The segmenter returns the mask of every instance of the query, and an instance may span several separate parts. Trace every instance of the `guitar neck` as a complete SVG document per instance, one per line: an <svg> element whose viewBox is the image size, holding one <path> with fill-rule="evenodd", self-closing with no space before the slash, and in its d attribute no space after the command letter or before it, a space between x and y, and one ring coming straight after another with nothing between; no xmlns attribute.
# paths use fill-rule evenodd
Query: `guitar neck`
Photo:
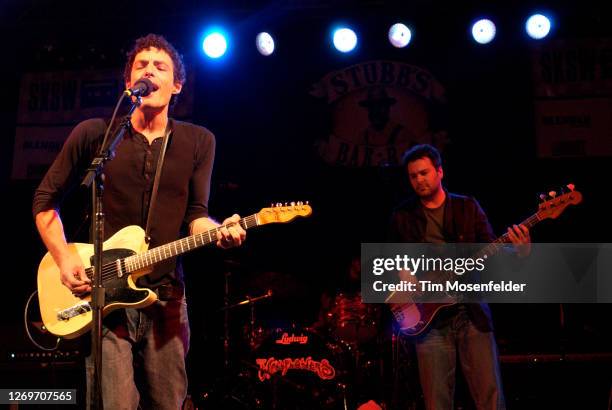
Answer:
<svg viewBox="0 0 612 410"><path fill-rule="evenodd" d="M502 248L504 244L510 243L511 241L507 232L500 236L477 253L475 257L483 257L485 254L490 256L496 254ZM542 221L541 220L537 213L531 216L520 223L530 229L539 222Z"/></svg>
<svg viewBox="0 0 612 410"><path fill-rule="evenodd" d="M219 231L221 226L201 233L195 234L154 248L140 254L131 256L124 259L125 267L128 272L133 272L188 252L207 245L217 242L220 236ZM236 223L246 230L259 225L257 213L243 218Z"/></svg>

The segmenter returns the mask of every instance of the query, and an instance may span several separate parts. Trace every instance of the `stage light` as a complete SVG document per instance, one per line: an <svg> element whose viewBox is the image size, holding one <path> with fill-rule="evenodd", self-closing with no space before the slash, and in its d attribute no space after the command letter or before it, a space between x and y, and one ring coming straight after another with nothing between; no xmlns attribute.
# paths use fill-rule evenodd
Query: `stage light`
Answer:
<svg viewBox="0 0 612 410"><path fill-rule="evenodd" d="M486 44L492 41L496 34L496 27L494 23L490 20L486 19L481 19L472 25L472 35L475 41L481 44Z"/></svg>
<svg viewBox="0 0 612 410"><path fill-rule="evenodd" d="M256 45L257 49L263 56L267 56L271 55L274 51L275 45L274 40L270 34L266 32L260 32L256 37Z"/></svg>
<svg viewBox="0 0 612 410"><path fill-rule="evenodd" d="M390 42L394 47L401 48L406 47L410 43L412 35L410 29L405 25L401 23L396 23L389 28L388 37Z"/></svg>
<svg viewBox="0 0 612 410"><path fill-rule="evenodd" d="M202 46L205 53L208 57L215 59L220 57L224 55L227 49L227 42L226 38L222 33L218 31L214 31L209 34L204 38Z"/></svg>
<svg viewBox="0 0 612 410"><path fill-rule="evenodd" d="M346 53L350 52L356 47L357 43L357 36L354 31L346 27L342 27L335 30L333 34L333 43L336 49L341 52Z"/></svg>
<svg viewBox="0 0 612 410"><path fill-rule="evenodd" d="M531 38L536 39L541 39L545 37L549 34L551 27L551 22L549 18L541 14L534 14L528 18L525 26L527 33Z"/></svg>

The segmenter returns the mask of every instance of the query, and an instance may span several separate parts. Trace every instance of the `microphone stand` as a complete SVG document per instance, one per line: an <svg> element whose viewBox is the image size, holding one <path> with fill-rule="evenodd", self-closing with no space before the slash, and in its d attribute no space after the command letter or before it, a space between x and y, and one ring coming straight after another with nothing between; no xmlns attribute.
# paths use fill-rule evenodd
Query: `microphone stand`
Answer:
<svg viewBox="0 0 612 410"><path fill-rule="evenodd" d="M92 188L92 204L93 208L92 229L94 250L93 263L94 271L91 296L92 324L92 338L91 353L93 360L94 373L90 392L88 392L90 400L89 408L96 409L103 409L102 390L102 312L105 302L105 291L102 278L102 256L104 236L104 216L102 199L104 178L103 171L105 164L114 157L116 148L126 132L131 126L131 114L141 104L141 100L138 96L131 107L120 128L106 149L106 139L89 167L86 175L81 183L83 187Z"/></svg>

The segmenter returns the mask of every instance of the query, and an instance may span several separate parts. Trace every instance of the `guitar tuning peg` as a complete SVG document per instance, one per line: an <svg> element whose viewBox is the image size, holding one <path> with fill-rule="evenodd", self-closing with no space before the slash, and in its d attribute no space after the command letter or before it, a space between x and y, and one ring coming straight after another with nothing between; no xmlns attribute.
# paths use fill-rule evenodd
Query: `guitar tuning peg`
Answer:
<svg viewBox="0 0 612 410"><path fill-rule="evenodd" d="M546 194L542 193L540 193L538 197L541 201L546 201L547 199L547 198Z"/></svg>
<svg viewBox="0 0 612 410"><path fill-rule="evenodd" d="M547 194L552 198L555 198L557 196L557 192L555 191L551 191Z"/></svg>
<svg viewBox="0 0 612 410"><path fill-rule="evenodd" d="M293 207L294 207L296 203L293 201L289 203L291 204L290 205Z"/></svg>
<svg viewBox="0 0 612 410"><path fill-rule="evenodd" d="M302 201L298 201L297 204L298 206L302 206L303 204L303 202Z"/></svg>
<svg viewBox="0 0 612 410"><path fill-rule="evenodd" d="M309 205L309 201L306 201L306 205Z"/></svg>
<svg viewBox="0 0 612 410"><path fill-rule="evenodd" d="M567 188L571 191L573 192L575 188L575 185L570 183L570 184L567 185Z"/></svg>
<svg viewBox="0 0 612 410"><path fill-rule="evenodd" d="M288 205L287 201L286 203L285 201L284 206L287 207Z"/></svg>

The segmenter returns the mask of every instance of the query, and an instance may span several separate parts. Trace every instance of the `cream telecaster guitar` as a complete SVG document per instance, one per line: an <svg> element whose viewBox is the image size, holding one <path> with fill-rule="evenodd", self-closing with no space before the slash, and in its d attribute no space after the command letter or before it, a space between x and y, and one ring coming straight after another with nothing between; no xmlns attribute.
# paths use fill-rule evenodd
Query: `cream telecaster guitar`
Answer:
<svg viewBox="0 0 612 410"><path fill-rule="evenodd" d="M387 301L401 332L408 336L417 336L427 329L437 313L442 309L455 304L452 300L447 303L414 303L402 301L401 303L392 303L395 298L401 299L404 296L396 292L392 292ZM529 229L544 219L555 219L564 211L567 206L577 204L582 201L582 196L580 192L574 190L574 186L570 184L567 188L571 191L558 196L553 191L549 194L552 198L541 203L537 212L522 222ZM483 249L476 255L492 255L499 251L502 245L511 242L507 233L498 238Z"/></svg>
<svg viewBox="0 0 612 410"><path fill-rule="evenodd" d="M218 235L217 228L187 237L149 250L145 238L145 232L140 226L126 226L104 242L102 278L105 289L105 305L103 309L103 316L118 308L144 308L157 300L157 294L149 289L136 287L136 281L139 277L151 273L155 264L217 241ZM59 269L48 252L43 258L38 268L38 294L42 320L48 331L55 335L66 338L75 338L89 330L92 322L91 301L90 295L80 297L73 295L71 291L61 283ZM245 229L272 223L286 223L298 217L308 217L312 212L310 205L299 202L289 205L264 208L259 212L241 219L238 223ZM71 243L70 247L73 252L77 253L83 262L87 276L93 280L93 244Z"/></svg>

